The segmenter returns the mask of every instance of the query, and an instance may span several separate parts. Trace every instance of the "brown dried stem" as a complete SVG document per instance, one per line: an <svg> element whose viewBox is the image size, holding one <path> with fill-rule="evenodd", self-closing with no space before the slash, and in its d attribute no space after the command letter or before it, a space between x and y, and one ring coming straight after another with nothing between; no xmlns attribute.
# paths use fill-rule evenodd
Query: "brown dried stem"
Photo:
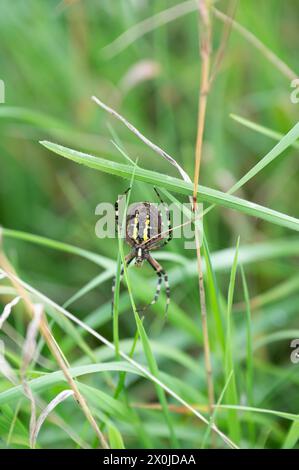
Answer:
<svg viewBox="0 0 299 470"><path fill-rule="evenodd" d="M207 102L209 87L211 44L212 29L211 24L211 5L209 0L199 0L199 10L201 22L200 44L201 66L201 74L198 109L198 120L195 153L194 187L193 196L193 208L196 215L197 213L197 194L200 168L201 164L205 123ZM206 302L202 263L200 245L200 233L195 223L195 232L199 290L201 314L203 333L204 356L207 381L209 410L211 415L213 411L214 399L214 390L208 328Z"/></svg>
<svg viewBox="0 0 299 470"><path fill-rule="evenodd" d="M66 380L74 393L74 396L78 404L81 408L85 416L94 430L103 448L109 448L108 444L103 434L100 430L84 398L80 392L76 383L69 372L68 368L62 353L59 348L49 328L45 315L43 315L39 325L39 329L56 361L63 373ZM25 304L25 309L30 319L32 319L34 315L34 305L31 300L25 289L16 279L18 279L13 267L3 252L0 252L0 266L5 272L16 290L22 298Z"/></svg>
<svg viewBox="0 0 299 470"><path fill-rule="evenodd" d="M212 11L216 18L226 23L229 23L233 29L240 33L248 42L250 44L261 52L267 60L273 64L281 73L289 79L292 80L299 76L284 62L274 53L260 40L250 31L248 30L239 23L221 11L214 7L213 6Z"/></svg>

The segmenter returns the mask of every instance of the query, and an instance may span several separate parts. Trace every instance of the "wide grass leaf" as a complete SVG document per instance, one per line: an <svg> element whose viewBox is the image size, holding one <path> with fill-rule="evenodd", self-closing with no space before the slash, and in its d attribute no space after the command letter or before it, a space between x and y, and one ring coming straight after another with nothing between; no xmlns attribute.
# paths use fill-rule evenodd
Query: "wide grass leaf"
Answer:
<svg viewBox="0 0 299 470"><path fill-rule="evenodd" d="M119 163L87 154L53 143L46 141L42 141L41 144L48 149L57 154L73 161L91 168L121 177L131 179L133 169L135 173L135 179L147 183L157 185L178 193L189 196L193 193L193 184L177 178L157 172ZM214 189L199 185L197 195L199 201L207 202L236 210L247 214L251 216L260 218L267 221L293 230L299 231L299 220L295 218L268 208Z"/></svg>

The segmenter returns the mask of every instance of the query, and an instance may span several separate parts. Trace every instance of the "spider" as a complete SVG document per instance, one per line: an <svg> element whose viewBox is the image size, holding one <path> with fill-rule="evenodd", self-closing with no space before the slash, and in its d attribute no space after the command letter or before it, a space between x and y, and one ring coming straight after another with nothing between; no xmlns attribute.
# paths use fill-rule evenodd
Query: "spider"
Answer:
<svg viewBox="0 0 299 470"><path fill-rule="evenodd" d="M148 202L140 202L130 205L126 214L126 230L125 234L127 243L132 249L130 253L125 257L125 263L127 267L135 258L135 267L141 267L146 260L155 271L158 277L155 294L153 300L147 305L138 311L145 310L151 305L155 304L158 300L161 289L162 281L164 279L166 295L166 301L165 316L167 315L170 299L170 290L167 273L161 265L151 256L150 251L158 249L164 246L172 240L172 230L170 214L161 197L156 188L154 189L160 201L164 206L166 211L168 227L167 232L162 233L163 229L162 216L155 204ZM119 223L118 219L119 199L115 203L115 216L116 230L118 234ZM112 313L113 311L114 293L116 281L116 275L113 280L112 289ZM120 275L121 279L124 272L124 266L122 265ZM132 188L128 188L126 195Z"/></svg>

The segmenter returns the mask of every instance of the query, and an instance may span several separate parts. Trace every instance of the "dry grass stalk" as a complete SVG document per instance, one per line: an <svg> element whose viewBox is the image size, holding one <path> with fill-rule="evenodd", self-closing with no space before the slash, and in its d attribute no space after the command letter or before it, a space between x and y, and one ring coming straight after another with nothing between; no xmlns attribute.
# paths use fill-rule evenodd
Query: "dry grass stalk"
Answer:
<svg viewBox="0 0 299 470"><path fill-rule="evenodd" d="M1 329L4 323L9 317L12 311L12 308L19 302L20 298L21 297L17 296L10 302L5 306L3 311L1 315L0 316L0 329Z"/></svg>
<svg viewBox="0 0 299 470"><path fill-rule="evenodd" d="M261 41L250 31L221 11L214 7L213 6L212 11L216 18L226 23L229 23L233 29L237 31L253 46L261 52L266 59L270 62L286 77L291 80L298 78L298 75L274 53Z"/></svg>
<svg viewBox="0 0 299 470"><path fill-rule="evenodd" d="M18 379L14 371L6 360L5 355L5 349L4 342L0 340L0 374L2 374L8 380L15 385L19 384L18 383Z"/></svg>
<svg viewBox="0 0 299 470"><path fill-rule="evenodd" d="M196 217L198 212L197 205L197 192L202 154L207 101L209 89L210 62L212 29L211 26L211 5L209 0L199 0L199 10L201 21L200 48L201 62L201 76L199 96L197 134L195 152L194 187L193 196L193 207ZM203 332L203 340L205 367L207 380L209 411L212 415L215 398L214 397L214 388L212 372L212 368L208 328L206 302L202 263L200 245L200 233L195 223L195 232L199 289L201 317Z"/></svg>
<svg viewBox="0 0 299 470"><path fill-rule="evenodd" d="M209 87L210 89L212 84L222 64L224 58L232 28L232 22L234 18L236 12L238 0L231 0L229 4L228 12L226 16L232 20L232 21L228 21L224 22L224 26L220 43L220 45L215 55L214 63L211 69L209 81Z"/></svg>
<svg viewBox="0 0 299 470"><path fill-rule="evenodd" d="M30 443L32 448L34 448L36 443L37 438L41 428L44 422L52 411L53 411L56 406L74 394L74 390L64 390L58 394L42 411L38 418L32 431L30 434Z"/></svg>
<svg viewBox="0 0 299 470"><path fill-rule="evenodd" d="M132 405L136 408L150 410L161 410L161 407L162 408L160 403L132 403ZM183 406L181 406L173 404L168 404L169 411L179 414L192 416L192 413L187 409ZM209 412L209 406L205 405L192 404L193 408L205 413Z"/></svg>
<svg viewBox="0 0 299 470"><path fill-rule="evenodd" d="M175 159L157 145L155 144L146 137L134 126L125 118L123 116L113 109L94 96L92 96L92 100L103 109L110 114L120 121L133 133L143 142L156 153L161 156L168 161L174 166L175 166L185 181L190 181L190 178L180 165L176 161Z"/></svg>
<svg viewBox="0 0 299 470"><path fill-rule="evenodd" d="M56 361L63 373L70 387L74 391L74 396L78 404L81 408L88 421L94 430L103 448L109 448L108 444L105 437L99 428L84 398L80 392L76 383L70 374L64 358L49 328L46 317L43 315L39 325L39 329ZM28 294L24 288L20 283L14 269L2 251L0 254L0 266L5 272L7 276L24 302L26 307L26 311L30 319L32 319L34 315L34 306Z"/></svg>
<svg viewBox="0 0 299 470"><path fill-rule="evenodd" d="M28 368L30 363L33 359L36 351L36 339L38 332L43 313L43 306L39 304L33 306L33 317L31 321L28 326L26 336L23 347L22 362L20 370L20 375L23 388L25 396L29 399L31 406L30 423L29 427L30 441L30 447L33 447L32 442L32 435L34 431L36 424L36 405L35 398L29 385L26 377Z"/></svg>

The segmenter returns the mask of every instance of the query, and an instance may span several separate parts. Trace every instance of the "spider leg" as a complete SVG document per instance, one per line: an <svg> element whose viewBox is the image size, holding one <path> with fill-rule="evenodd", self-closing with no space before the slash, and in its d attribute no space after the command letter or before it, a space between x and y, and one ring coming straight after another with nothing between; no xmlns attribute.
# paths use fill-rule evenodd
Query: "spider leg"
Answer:
<svg viewBox="0 0 299 470"><path fill-rule="evenodd" d="M173 238L173 233L171 221L170 212L168 208L167 207L168 221L168 237L164 245L165 245L170 242Z"/></svg>
<svg viewBox="0 0 299 470"><path fill-rule="evenodd" d="M162 239L157 240L153 239L149 242L149 246L152 241L154 249L163 247L171 241L173 237L173 232L172 228L170 212L169 209L163 200L156 187L154 187L154 191L156 192L158 198L165 209L166 210L167 220L167 231L168 237L165 239L163 239L163 243L157 247L155 247L155 244L160 242L161 240Z"/></svg>
<svg viewBox="0 0 299 470"><path fill-rule="evenodd" d="M112 314L113 316L114 306L114 296L115 292L116 280L117 275L115 275L112 282ZM130 263L131 263L135 256L136 255L132 252L125 257L125 263L127 267L128 267ZM121 282L124 272L124 265L122 264L120 272L120 282Z"/></svg>
<svg viewBox="0 0 299 470"><path fill-rule="evenodd" d="M160 294L163 277L161 272L156 272L158 277L158 279L155 294L153 300L145 306L136 310L140 311L144 311L149 307L157 302L158 299Z"/></svg>
<svg viewBox="0 0 299 470"><path fill-rule="evenodd" d="M163 201L161 196L156 187L154 186L153 188L158 198L163 205L164 203L164 201Z"/></svg>
<svg viewBox="0 0 299 470"><path fill-rule="evenodd" d="M146 309L151 305L155 304L157 301L159 297L161 289L161 286L163 278L164 278L165 287L166 291L166 295L167 301L166 299L165 318L167 315L168 309L170 301L170 289L168 280L168 276L166 272L163 268L151 255L147 255L146 259L153 268L158 276L158 280L155 295L153 300L146 306L142 309L140 310L144 310Z"/></svg>
<svg viewBox="0 0 299 470"><path fill-rule="evenodd" d="M114 205L115 209L115 231L116 235L118 235L119 219L119 199L117 199Z"/></svg>

